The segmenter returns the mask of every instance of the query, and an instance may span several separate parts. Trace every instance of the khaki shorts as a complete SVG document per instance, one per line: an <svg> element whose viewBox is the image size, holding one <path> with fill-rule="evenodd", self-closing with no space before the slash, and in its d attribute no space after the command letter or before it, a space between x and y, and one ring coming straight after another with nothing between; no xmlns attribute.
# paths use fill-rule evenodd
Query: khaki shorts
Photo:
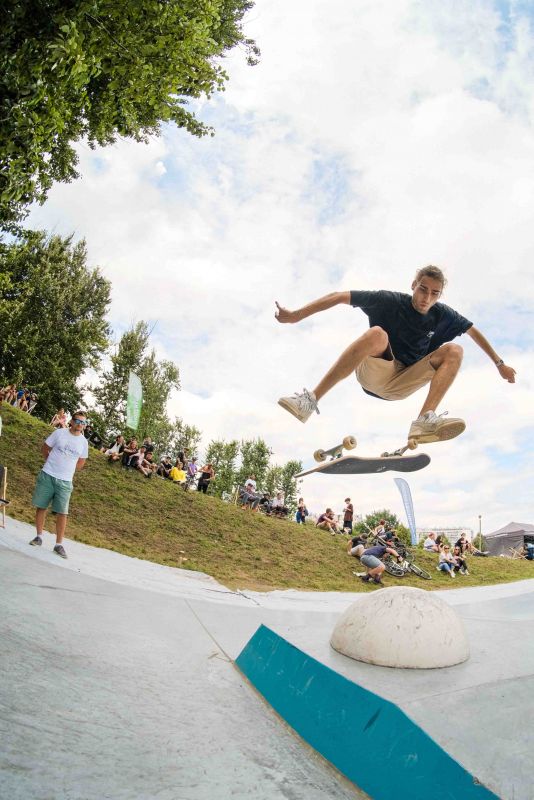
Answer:
<svg viewBox="0 0 534 800"><path fill-rule="evenodd" d="M433 354L428 355L413 365L407 367L397 360L386 360L382 358L370 356L364 359L356 370L356 378L364 389L386 400L395 400L404 399L431 381L435 373L435 369L431 365L430 360Z"/></svg>

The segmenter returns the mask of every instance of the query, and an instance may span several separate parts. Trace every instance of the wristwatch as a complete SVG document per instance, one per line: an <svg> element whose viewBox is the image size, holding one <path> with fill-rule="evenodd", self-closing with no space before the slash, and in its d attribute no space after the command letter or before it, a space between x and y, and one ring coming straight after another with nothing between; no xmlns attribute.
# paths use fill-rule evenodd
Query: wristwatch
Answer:
<svg viewBox="0 0 534 800"><path fill-rule="evenodd" d="M495 361L495 365L497 368L503 365L504 363L503 359L499 359L496 363Z"/></svg>

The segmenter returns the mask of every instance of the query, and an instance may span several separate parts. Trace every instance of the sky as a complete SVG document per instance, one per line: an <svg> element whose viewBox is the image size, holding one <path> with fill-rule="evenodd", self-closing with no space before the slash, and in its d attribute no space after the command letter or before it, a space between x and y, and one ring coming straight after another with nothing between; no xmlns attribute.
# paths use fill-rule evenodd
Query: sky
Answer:
<svg viewBox="0 0 534 800"><path fill-rule="evenodd" d="M340 353L368 327L363 311L340 305L295 325L280 325L274 318L275 300L292 310L334 290L381 289L409 292L416 269L430 263L439 265L449 278L443 300L476 324L506 363L518 370L515 386L502 380L492 362L467 335L455 340L464 347L463 369L438 410L466 420L466 430L457 440L421 446L433 459L426 469L408 476L418 526L479 528L488 533L512 521L534 523L533 409L534 301L532 210L534 206L534 16L527 2L408 0L258 0L246 19L245 34L255 39L262 53L259 65L250 68L240 50L225 59L229 80L225 92L190 106L201 119L215 128L216 136L198 139L171 126L147 145L126 141L95 151L79 144L81 179L53 188L45 205L32 209L29 226L86 239L90 263L113 282L110 320L116 337L141 318L153 325L152 342L159 356L173 360L180 368L181 390L172 395L168 412L203 430L203 447L212 439L264 438L273 451L273 464L296 459L311 467L313 451L337 444L348 433L358 438L357 454L369 456L402 446L424 399L424 389L401 402L388 403L366 396L352 377L339 384L320 402L320 412L303 425L277 405L278 397L315 386ZM299 488L310 510L341 509L348 495L361 515L386 507L407 523L393 474L345 477L307 476Z"/></svg>

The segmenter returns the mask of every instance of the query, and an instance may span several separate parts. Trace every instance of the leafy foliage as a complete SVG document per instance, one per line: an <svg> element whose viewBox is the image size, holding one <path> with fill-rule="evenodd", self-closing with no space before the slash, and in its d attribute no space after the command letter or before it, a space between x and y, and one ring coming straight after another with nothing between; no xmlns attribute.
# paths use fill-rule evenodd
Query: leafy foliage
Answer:
<svg viewBox="0 0 534 800"><path fill-rule="evenodd" d="M140 321L122 335L116 351L111 357L111 367L102 373L99 385L93 389L96 404L91 413L93 425L105 439L119 432L128 437L136 433L139 437L150 436L156 444L158 452L171 450L183 432L182 422L172 424L166 412L166 407L171 391L179 388L179 370L172 362L164 360L158 361L154 350L148 351L150 331L146 322ZM143 388L143 403L138 430L134 432L126 426L126 403L130 370L134 372L140 377Z"/></svg>
<svg viewBox="0 0 534 800"><path fill-rule="evenodd" d="M212 440L208 446L204 460L207 463L212 463L215 473L215 477L212 488L214 494L219 497L223 497L227 494L231 493L236 482L236 462L239 451L239 443L236 439L229 442L222 440Z"/></svg>
<svg viewBox="0 0 534 800"><path fill-rule="evenodd" d="M43 232L29 231L13 243L0 245L0 331L0 382L4 384L14 381L24 383L38 394L39 400L35 413L48 420L61 405L72 412L79 405L81 396L77 381L81 373L89 367L95 368L108 344L109 329L105 318L110 299L110 283L96 270L88 267L85 241L72 244L72 237L48 236Z"/></svg>
<svg viewBox="0 0 534 800"><path fill-rule="evenodd" d="M250 475L254 474L258 490L263 490L271 453L270 449L263 439L260 438L251 440L243 440L240 445L241 465L236 474L236 483L243 484Z"/></svg>
<svg viewBox="0 0 534 800"><path fill-rule="evenodd" d="M235 46L244 46L250 64L256 63L259 52L254 42L243 35L242 24L245 13L254 5L248 0L182 0L167 3L159 0L130 0L126 4L110 0L81 0L75 3L58 0L20 0L4 4L0 34L0 221L8 228L24 216L26 205L36 200L43 202L53 181L69 181L76 177L77 158L72 144L86 136L90 146L111 144L119 136L145 142L151 134L159 134L162 123L173 122L197 137L211 132L186 106L189 99L209 95L224 88L227 76L219 60Z"/></svg>

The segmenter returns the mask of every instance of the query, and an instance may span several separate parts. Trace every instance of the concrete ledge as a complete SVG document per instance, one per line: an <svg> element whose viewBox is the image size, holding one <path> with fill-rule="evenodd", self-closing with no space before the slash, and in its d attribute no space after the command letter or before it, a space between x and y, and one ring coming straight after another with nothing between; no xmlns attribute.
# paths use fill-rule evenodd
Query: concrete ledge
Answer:
<svg viewBox="0 0 534 800"><path fill-rule="evenodd" d="M350 681L306 654L262 624L237 658L236 665L283 719L307 742L342 773L374 800L497 800L497 796L483 786L394 704ZM392 670L391 678L394 682L396 673Z"/></svg>

